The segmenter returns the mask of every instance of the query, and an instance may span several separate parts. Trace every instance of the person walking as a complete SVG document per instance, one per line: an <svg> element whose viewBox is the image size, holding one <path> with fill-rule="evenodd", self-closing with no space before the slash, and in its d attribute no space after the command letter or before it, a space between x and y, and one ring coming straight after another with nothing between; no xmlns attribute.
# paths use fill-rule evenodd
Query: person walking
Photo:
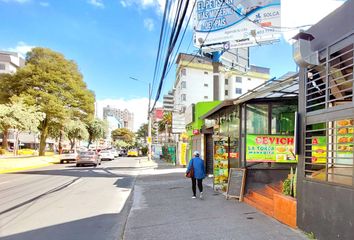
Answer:
<svg viewBox="0 0 354 240"><path fill-rule="evenodd" d="M193 154L194 157L189 161L188 167L186 173L186 174L188 174L192 167L194 171L194 176L191 177L192 183L192 188L193 194L192 198L195 199L196 197L196 183L198 183L198 188L200 192L200 199L204 198L203 197L203 186L202 182L205 177L205 174L204 161L199 157L200 155L198 151L195 151Z"/></svg>

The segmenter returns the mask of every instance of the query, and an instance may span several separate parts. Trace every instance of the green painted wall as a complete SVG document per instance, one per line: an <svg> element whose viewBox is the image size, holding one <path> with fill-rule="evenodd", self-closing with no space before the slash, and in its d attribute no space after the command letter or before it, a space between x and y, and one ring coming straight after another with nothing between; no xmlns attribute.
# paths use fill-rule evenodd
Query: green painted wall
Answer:
<svg viewBox="0 0 354 240"><path fill-rule="evenodd" d="M194 122L191 123L186 126L187 133L190 138L189 145L190 147L188 151L188 157L190 160L192 153L192 142L191 138L193 135L193 130L198 129L200 130L202 127L204 123L203 120L200 119L200 117L204 115L212 109L214 108L222 102L223 101L210 101L208 102L199 102L195 104L194 113Z"/></svg>
<svg viewBox="0 0 354 240"><path fill-rule="evenodd" d="M190 136L194 135L193 134L193 130L196 129L201 129L201 128L203 125L203 120L200 119L200 117L204 115L212 109L214 108L222 102L220 101L211 101L207 102L199 102L195 104L194 113L194 122L191 123L186 126L188 130L187 129L187 134Z"/></svg>

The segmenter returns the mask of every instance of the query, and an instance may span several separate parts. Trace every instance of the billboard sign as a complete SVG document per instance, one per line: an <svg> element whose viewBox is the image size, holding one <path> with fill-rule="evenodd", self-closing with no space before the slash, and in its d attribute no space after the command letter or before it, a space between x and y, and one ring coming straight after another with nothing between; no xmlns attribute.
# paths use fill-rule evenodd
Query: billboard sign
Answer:
<svg viewBox="0 0 354 240"><path fill-rule="evenodd" d="M281 25L280 15L281 16L280 0L197 0L197 4L194 12L195 30L194 41L196 47L200 47L203 43L203 50L208 50L213 51L219 48L224 48L226 43L229 49L252 46L264 43L278 41L281 35L279 28Z"/></svg>

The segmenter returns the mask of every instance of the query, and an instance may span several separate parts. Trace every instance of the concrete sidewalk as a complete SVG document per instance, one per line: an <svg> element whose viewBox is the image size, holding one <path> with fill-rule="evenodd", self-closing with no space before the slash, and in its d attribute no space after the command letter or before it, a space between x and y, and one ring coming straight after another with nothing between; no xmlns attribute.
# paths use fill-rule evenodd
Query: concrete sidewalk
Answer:
<svg viewBox="0 0 354 240"><path fill-rule="evenodd" d="M160 162L157 169L151 169L144 172L137 178L133 194L132 205L127 221L123 237L125 240L146 239L162 240L169 239L231 239L246 240L269 239L273 240L277 239L281 240L286 239L308 239L300 231L294 230L261 213L244 203L240 203L234 200L226 200L223 195L215 192L208 186L204 188L205 196L204 200L196 199L191 199L192 193L190 180L184 177L184 173L185 169L179 168L174 168Z"/></svg>
<svg viewBox="0 0 354 240"><path fill-rule="evenodd" d="M57 156L46 156L40 157L36 156L32 157L20 157L14 158L16 157L6 158L0 158L0 174L3 173L7 173L20 171L37 168L48 166L59 162L59 156L55 155Z"/></svg>

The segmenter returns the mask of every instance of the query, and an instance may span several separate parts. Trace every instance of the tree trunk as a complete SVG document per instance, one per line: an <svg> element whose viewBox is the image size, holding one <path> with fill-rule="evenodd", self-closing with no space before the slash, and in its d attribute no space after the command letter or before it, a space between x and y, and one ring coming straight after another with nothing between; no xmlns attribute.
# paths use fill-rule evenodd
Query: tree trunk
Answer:
<svg viewBox="0 0 354 240"><path fill-rule="evenodd" d="M7 128L3 130L3 134L2 147L4 150L8 150L8 128Z"/></svg>
<svg viewBox="0 0 354 240"><path fill-rule="evenodd" d="M71 149L72 150L73 150L75 143L75 139L71 140L69 138Z"/></svg>
<svg viewBox="0 0 354 240"><path fill-rule="evenodd" d="M62 144L63 138L64 132L63 134L64 130L64 128L63 126L60 130L59 139L59 147L58 145L59 151L59 155L62 154L63 147Z"/></svg>
<svg viewBox="0 0 354 240"><path fill-rule="evenodd" d="M40 134L40 141L39 152L39 156L44 156L45 154L46 141L48 134L48 122L47 118L45 118L42 123L42 128Z"/></svg>

